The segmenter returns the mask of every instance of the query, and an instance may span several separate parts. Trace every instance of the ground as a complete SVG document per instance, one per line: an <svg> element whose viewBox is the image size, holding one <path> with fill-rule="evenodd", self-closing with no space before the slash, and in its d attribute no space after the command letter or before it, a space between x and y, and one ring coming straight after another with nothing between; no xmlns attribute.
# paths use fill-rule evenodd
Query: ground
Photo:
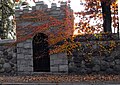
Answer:
<svg viewBox="0 0 120 85"><path fill-rule="evenodd" d="M36 74L38 75L32 75L28 76L30 75L19 76L21 75L17 76L2 76L0 77L0 81L2 85L6 84L8 85L12 85L16 83L16 84L20 83L22 84L24 83L29 84L33 84L34 82L34 85L36 84L38 85L38 83L44 83L41 85L47 85L51 84L49 85L55 85L53 84L57 85L57 83L65 83L63 84L67 85L65 84L74 85L73 82L75 83L79 83L77 84L80 85L80 83L86 82L86 84L85 85L94 85L92 84L88 84L90 83L103 83L103 82L107 84L105 85L116 85L114 84L120 85L120 75L69 75L63 74L65 75L57 74L52 75L54 74L38 74L40 75ZM85 84L81 84L83 85ZM98 84L100 85L102 84ZM109 83L111 84L108 84Z"/></svg>

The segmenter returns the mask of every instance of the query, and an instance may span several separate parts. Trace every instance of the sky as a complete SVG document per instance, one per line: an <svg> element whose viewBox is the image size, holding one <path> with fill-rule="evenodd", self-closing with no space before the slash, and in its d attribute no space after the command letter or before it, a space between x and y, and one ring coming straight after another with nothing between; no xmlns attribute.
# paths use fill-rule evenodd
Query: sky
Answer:
<svg viewBox="0 0 120 85"><path fill-rule="evenodd" d="M75 11L73 12L77 12L85 9L82 7L84 6L80 5L80 0L71 0L71 4L70 2L71 8ZM66 0L34 0L35 2L39 1L43 1L47 4L49 5L50 8L50 4L53 2L57 3L59 1L68 1ZM25 1L30 2L31 5L33 5L35 4L31 2L33 2L33 0L27 0ZM26 0L22 0L24 1ZM81 1L82 1L83 0L81 0ZM58 5L59 5L59 4L58 3Z"/></svg>

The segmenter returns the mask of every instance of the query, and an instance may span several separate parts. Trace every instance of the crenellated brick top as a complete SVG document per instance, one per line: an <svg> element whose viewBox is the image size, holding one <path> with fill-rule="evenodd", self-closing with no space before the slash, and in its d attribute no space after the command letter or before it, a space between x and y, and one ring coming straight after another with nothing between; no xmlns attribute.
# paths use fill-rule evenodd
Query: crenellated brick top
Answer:
<svg viewBox="0 0 120 85"><path fill-rule="evenodd" d="M73 11L70 6L71 5L69 5L65 2L61 2L60 4L60 8L59 6L58 8L56 3L51 3L51 8L48 8L48 5L43 2L44 1L40 1L35 3L36 5L37 6L33 6L32 8L25 6L27 7L23 7L23 9L16 9L15 12L16 17L18 17L22 14L30 13L34 11L39 10L46 12L58 11L62 10L60 11L64 10L65 6L66 7L68 8L70 12L74 12Z"/></svg>

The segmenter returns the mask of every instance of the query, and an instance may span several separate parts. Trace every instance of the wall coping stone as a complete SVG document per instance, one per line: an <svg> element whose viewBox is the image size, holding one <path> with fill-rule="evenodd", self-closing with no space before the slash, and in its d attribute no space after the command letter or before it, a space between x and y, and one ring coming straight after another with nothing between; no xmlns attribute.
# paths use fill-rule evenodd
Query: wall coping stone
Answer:
<svg viewBox="0 0 120 85"><path fill-rule="evenodd" d="M2 39L4 40L0 40L0 44L7 43L11 43L16 42L16 40L10 39Z"/></svg>

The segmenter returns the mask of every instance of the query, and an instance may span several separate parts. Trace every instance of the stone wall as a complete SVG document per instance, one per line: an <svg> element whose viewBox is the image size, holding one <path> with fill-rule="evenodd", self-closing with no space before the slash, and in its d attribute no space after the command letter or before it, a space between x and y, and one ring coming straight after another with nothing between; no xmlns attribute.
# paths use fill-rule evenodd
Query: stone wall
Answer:
<svg viewBox="0 0 120 85"><path fill-rule="evenodd" d="M69 71L70 73L85 74L120 74L120 41L114 41L111 40L107 41L92 41L80 42L76 42L80 44L77 48L72 51L72 55L70 55L68 56L72 58L69 59Z"/></svg>
<svg viewBox="0 0 120 85"><path fill-rule="evenodd" d="M19 74L24 73L29 74L29 73L33 74L36 73L36 72L33 71L33 52L32 39L29 39L23 42L18 43L17 46L17 71ZM53 73L68 73L68 65L67 54L65 53L57 53L59 54L54 54L50 55L50 72ZM38 71L37 74L38 73L39 73Z"/></svg>
<svg viewBox="0 0 120 85"><path fill-rule="evenodd" d="M85 74L120 74L120 41L114 41L110 40L112 41L92 41L80 42L76 42L77 44L81 44L75 49L73 49L72 54L73 55L69 55L66 53L62 53L54 54L50 55L50 73L66 73ZM0 73L1 75L6 74L12 75L18 73L33 73L34 75L33 66L33 54L32 39L28 39L28 40L18 43L17 46L13 45L10 44L16 41L10 40L1 40L0 45Z"/></svg>
<svg viewBox="0 0 120 85"><path fill-rule="evenodd" d="M33 72L33 54L32 43L32 39L27 39L29 40L26 40L17 44L17 71L20 72Z"/></svg>
<svg viewBox="0 0 120 85"><path fill-rule="evenodd" d="M60 53L56 54L52 54L50 57L50 68L52 73L68 73L68 64L67 53Z"/></svg>
<svg viewBox="0 0 120 85"><path fill-rule="evenodd" d="M12 40L0 40L0 75L6 74L6 75L10 74L8 75L15 75L17 70L17 66L16 51L16 46L12 45L9 45L14 42L16 41Z"/></svg>

